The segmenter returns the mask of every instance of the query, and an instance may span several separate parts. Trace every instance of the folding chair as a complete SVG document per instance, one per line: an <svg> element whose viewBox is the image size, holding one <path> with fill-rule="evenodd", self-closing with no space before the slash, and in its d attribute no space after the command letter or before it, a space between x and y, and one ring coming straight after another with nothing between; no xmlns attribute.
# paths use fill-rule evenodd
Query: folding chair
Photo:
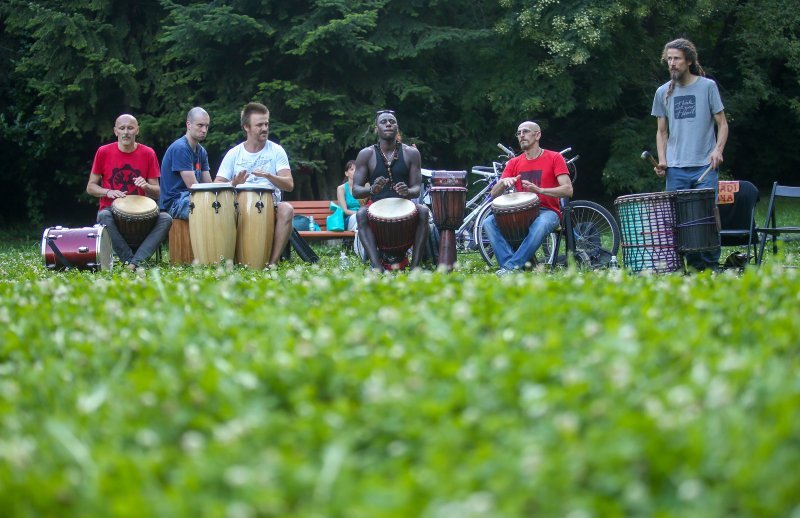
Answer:
<svg viewBox="0 0 800 518"><path fill-rule="evenodd" d="M772 243L773 255L777 253L777 236L783 234L800 233L800 226L778 226L777 223L775 202L777 198L791 198L800 199L800 187L783 186L775 182L771 194L767 212L767 217L764 226L757 229L758 232L764 234L760 247L757 264L760 264L763 259L764 247L769 236L772 236Z"/></svg>
<svg viewBox="0 0 800 518"><path fill-rule="evenodd" d="M720 246L747 246L747 262L758 263L757 247L760 242L755 223L755 208L759 198L759 193L755 185L748 181L738 181L734 182L720 182L720 193L718 206L721 226L720 235Z"/></svg>

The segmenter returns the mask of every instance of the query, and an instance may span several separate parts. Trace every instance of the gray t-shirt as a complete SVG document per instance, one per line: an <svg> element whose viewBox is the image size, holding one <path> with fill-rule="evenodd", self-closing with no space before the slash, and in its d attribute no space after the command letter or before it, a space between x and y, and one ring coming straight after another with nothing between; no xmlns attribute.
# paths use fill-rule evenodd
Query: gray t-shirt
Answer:
<svg viewBox="0 0 800 518"><path fill-rule="evenodd" d="M651 116L668 119L669 135L667 145L667 167L699 167L709 164L708 159L716 144L714 115L724 110L717 86L713 80L700 76L694 83L685 87L676 85L666 105L664 99L670 83L666 83L658 88L654 98Z"/></svg>

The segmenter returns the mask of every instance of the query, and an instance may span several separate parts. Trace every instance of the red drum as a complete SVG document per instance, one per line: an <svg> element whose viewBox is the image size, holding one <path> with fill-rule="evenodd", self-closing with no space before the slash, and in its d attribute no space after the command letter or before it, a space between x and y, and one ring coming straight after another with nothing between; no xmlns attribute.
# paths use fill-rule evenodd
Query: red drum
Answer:
<svg viewBox="0 0 800 518"><path fill-rule="evenodd" d="M126 197L114 199L111 209L118 230L130 247L137 248L144 240L153 228L158 218L159 210L157 203L149 197L137 195L127 195Z"/></svg>
<svg viewBox="0 0 800 518"><path fill-rule="evenodd" d="M720 227L716 201L716 194L714 189L688 189L676 191L677 226L678 240L678 250L682 253L714 250L720 248Z"/></svg>
<svg viewBox="0 0 800 518"><path fill-rule="evenodd" d="M416 231L418 216L418 211L415 204L409 200L400 198L386 198L371 204L368 208L368 218L370 227L376 239L377 248L386 256L387 263L391 268L395 265L404 265L406 253L413 244Z"/></svg>
<svg viewBox="0 0 800 518"><path fill-rule="evenodd" d="M431 175L432 177L432 187L466 187L466 183L467 171L446 171L442 170L440 171L432 171Z"/></svg>
<svg viewBox="0 0 800 518"><path fill-rule="evenodd" d="M430 191L434 222L437 227L441 230L456 230L463 224L466 201L467 189L464 187L432 187Z"/></svg>
<svg viewBox="0 0 800 518"><path fill-rule="evenodd" d="M528 234L529 227L538 216L540 201L537 194L530 192L515 192L497 197L492 201L492 209L499 229L510 245L515 246L520 244Z"/></svg>
<svg viewBox="0 0 800 518"><path fill-rule="evenodd" d="M95 226L70 229L59 226L46 228L43 234L41 245L41 250L44 266L51 270L61 270L69 268L94 271L111 269L113 264L111 239L104 225L96 225Z"/></svg>

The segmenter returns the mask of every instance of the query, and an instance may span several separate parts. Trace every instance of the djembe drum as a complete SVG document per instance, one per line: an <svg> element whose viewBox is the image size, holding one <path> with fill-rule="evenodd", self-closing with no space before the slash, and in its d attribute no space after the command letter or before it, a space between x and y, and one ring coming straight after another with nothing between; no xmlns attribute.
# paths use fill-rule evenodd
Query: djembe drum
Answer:
<svg viewBox="0 0 800 518"><path fill-rule="evenodd" d="M452 271L456 260L456 254L455 231L463 224L467 192L466 183L466 171L432 171L432 185L430 192L434 224L440 229L440 240L438 265Z"/></svg>
<svg viewBox="0 0 800 518"><path fill-rule="evenodd" d="M195 260L201 264L214 264L222 260L233 260L236 246L236 228L233 185L229 183L198 183L190 186L190 204L189 223L190 239Z"/></svg>
<svg viewBox="0 0 800 518"><path fill-rule="evenodd" d="M496 197L492 202L492 208L497 226L510 245L515 248L527 237L530 226L538 216L540 201L537 194L530 192L514 192Z"/></svg>
<svg viewBox="0 0 800 518"><path fill-rule="evenodd" d="M688 189L676 191L676 204L678 249L680 253L696 252L714 250L720 247L720 224L716 201L716 194L714 189Z"/></svg>
<svg viewBox="0 0 800 518"><path fill-rule="evenodd" d="M114 199L111 209L117 228L122 236L131 248L138 248L153 228L158 218L159 210L157 203L149 197L137 195L127 195L126 197Z"/></svg>
<svg viewBox="0 0 800 518"><path fill-rule="evenodd" d="M675 228L677 217L676 213L675 192L661 192L658 193L635 194L618 197L614 203L618 214L621 233L624 266L634 272L649 270L661 273L677 271L681 265L677 249Z"/></svg>
<svg viewBox="0 0 800 518"><path fill-rule="evenodd" d="M275 211L273 201L273 189L251 184L243 184L235 187L236 195L237 217L235 262L252 268L261 269L266 265L272 251L273 238L275 223Z"/></svg>
<svg viewBox="0 0 800 518"><path fill-rule="evenodd" d="M61 270L69 268L95 271L111 269L113 265L112 246L110 237L104 225L97 225L90 227L75 228L71 229L60 226L45 228L41 243L41 252L44 266L51 270Z"/></svg>
<svg viewBox="0 0 800 518"><path fill-rule="evenodd" d="M369 225L375 237L378 250L382 252L384 268L391 270L397 270L405 268L408 264L407 252L413 243L416 232L418 216L418 211L415 204L409 200L401 198L386 198L372 203L367 209Z"/></svg>

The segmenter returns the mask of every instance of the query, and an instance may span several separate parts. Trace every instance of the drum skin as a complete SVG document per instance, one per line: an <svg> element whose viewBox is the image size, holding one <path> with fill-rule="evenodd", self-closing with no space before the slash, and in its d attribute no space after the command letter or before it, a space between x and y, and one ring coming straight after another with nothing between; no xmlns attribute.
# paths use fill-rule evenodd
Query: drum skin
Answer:
<svg viewBox="0 0 800 518"><path fill-rule="evenodd" d="M59 226L46 228L42 236L41 250L44 266L51 270L65 270L68 266L62 263L49 243L51 239L71 266L79 270L89 270L93 271L110 270L113 265L112 247L110 238L104 225L96 225L91 227L84 227L71 229Z"/></svg>
<svg viewBox="0 0 800 518"><path fill-rule="evenodd" d="M157 203L149 197L137 195L127 195L126 197L114 199L111 208L117 228L129 246L136 248L141 244L153 228L158 218L159 210Z"/></svg>
<svg viewBox="0 0 800 518"><path fill-rule="evenodd" d="M215 264L227 260L233 260L236 246L236 221L234 201L234 191L231 183L203 183L191 185L190 190L190 205L189 224L190 238L195 261L201 264Z"/></svg>
<svg viewBox="0 0 800 518"><path fill-rule="evenodd" d="M273 238L275 223L275 212L273 202L273 190L257 186L244 185L235 187L237 203L237 230L235 263L258 269L264 268L272 252Z"/></svg>
<svg viewBox="0 0 800 518"><path fill-rule="evenodd" d="M681 263L677 248L675 224L677 218L676 213L675 192L662 192L628 195L617 198L614 203L617 210L621 233L624 266L634 272L649 270L661 273L678 271Z"/></svg>
<svg viewBox="0 0 800 518"><path fill-rule="evenodd" d="M497 197L492 201L492 208L497 226L510 245L515 246L520 244L528 234L530 226L538 216L540 201L537 194L529 192L515 192Z"/></svg>
<svg viewBox="0 0 800 518"><path fill-rule="evenodd" d="M404 256L413 243L416 231L418 216L418 211L415 204L409 200L400 198L386 198L371 204L368 208L368 218L371 229L375 237L378 249L387 255L394 257Z"/></svg>
<svg viewBox="0 0 800 518"><path fill-rule="evenodd" d="M676 190L677 237L678 241L678 250L682 253L714 250L720 247L719 222L716 201L716 193L714 189L686 189L688 190Z"/></svg>
<svg viewBox="0 0 800 518"><path fill-rule="evenodd" d="M456 230L463 224L466 201L467 189L464 187L432 187L430 191L433 215L435 225L441 230Z"/></svg>

